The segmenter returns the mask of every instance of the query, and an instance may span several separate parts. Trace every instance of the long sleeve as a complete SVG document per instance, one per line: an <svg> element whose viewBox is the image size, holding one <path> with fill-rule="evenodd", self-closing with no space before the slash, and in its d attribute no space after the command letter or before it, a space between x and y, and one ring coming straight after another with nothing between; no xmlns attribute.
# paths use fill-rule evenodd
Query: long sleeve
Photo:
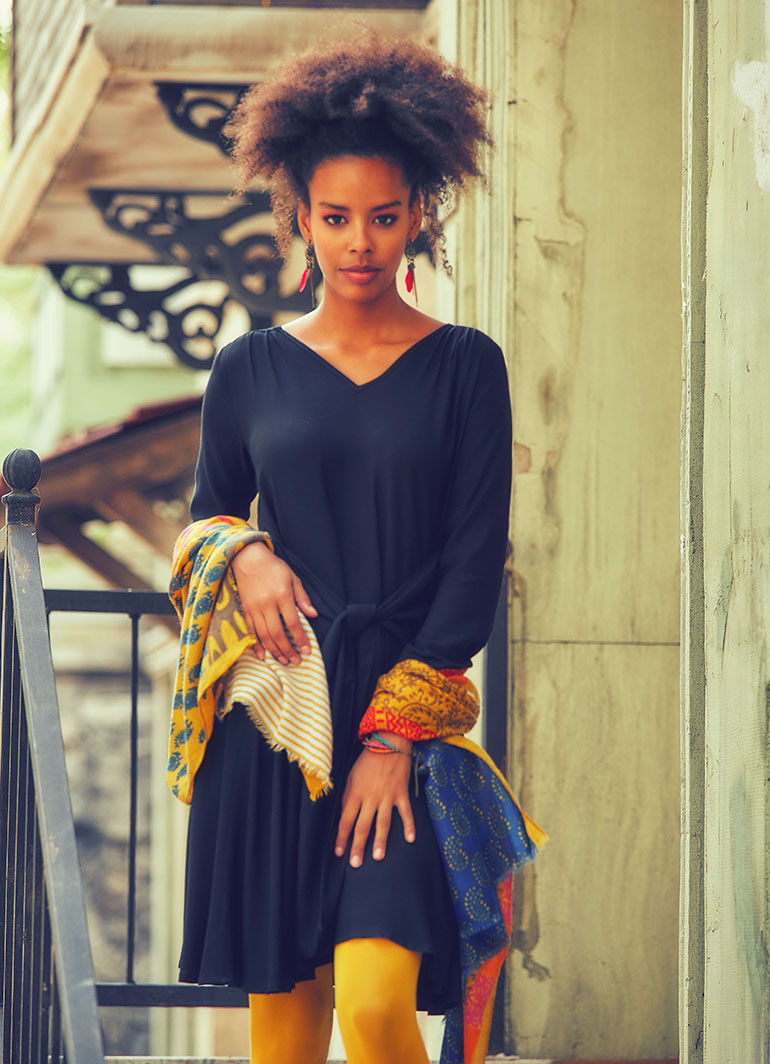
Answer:
<svg viewBox="0 0 770 1064"><path fill-rule="evenodd" d="M437 589L431 607L417 635L401 654L401 661L412 657L436 668L468 668L471 657L485 645L491 631L502 579L507 546L512 467L512 433L510 399L504 358L498 345L479 333L476 381L469 385L469 400L457 440L453 470L446 505L445 536L441 553Z"/></svg>
<svg viewBox="0 0 770 1064"><path fill-rule="evenodd" d="M203 400L201 424L201 440L195 475L195 489L190 508L193 521L221 514L248 519L251 503L256 493L254 467L246 445L239 415L239 408L231 382L233 363L239 356L246 339L242 337L220 351L214 362Z"/></svg>

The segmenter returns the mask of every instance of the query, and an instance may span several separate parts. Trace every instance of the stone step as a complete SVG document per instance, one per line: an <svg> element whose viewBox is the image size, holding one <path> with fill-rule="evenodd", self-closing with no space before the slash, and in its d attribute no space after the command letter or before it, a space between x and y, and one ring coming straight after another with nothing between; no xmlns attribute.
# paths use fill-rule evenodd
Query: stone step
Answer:
<svg viewBox="0 0 770 1064"><path fill-rule="evenodd" d="M104 1064L250 1064L246 1058L225 1057L165 1057L107 1056ZM487 1058L487 1064L556 1064L552 1061L524 1059L525 1058L496 1055ZM329 1061L328 1064L344 1064L344 1062L334 1061Z"/></svg>
<svg viewBox="0 0 770 1064"><path fill-rule="evenodd" d="M678 1064L678 1058L631 1059L627 1058L611 1058L570 1060L549 1058L526 1058L500 1054L486 1057L486 1064ZM246 1058L238 1057L165 1057L107 1056L104 1064L250 1064ZM326 1064L346 1064L342 1061L331 1060Z"/></svg>

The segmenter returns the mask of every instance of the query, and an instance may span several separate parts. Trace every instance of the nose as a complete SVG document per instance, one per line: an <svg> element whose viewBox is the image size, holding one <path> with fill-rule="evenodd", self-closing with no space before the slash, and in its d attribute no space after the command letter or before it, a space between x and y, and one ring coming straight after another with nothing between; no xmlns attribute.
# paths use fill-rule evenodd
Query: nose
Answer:
<svg viewBox="0 0 770 1064"><path fill-rule="evenodd" d="M371 251L371 241L369 232L366 223L363 221L351 221L349 228L350 248L351 252L358 254L363 254Z"/></svg>

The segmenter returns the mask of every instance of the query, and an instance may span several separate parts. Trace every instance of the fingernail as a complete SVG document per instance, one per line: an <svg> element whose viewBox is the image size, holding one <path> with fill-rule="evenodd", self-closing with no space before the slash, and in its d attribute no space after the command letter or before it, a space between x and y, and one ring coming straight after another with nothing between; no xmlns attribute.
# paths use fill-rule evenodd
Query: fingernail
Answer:
<svg viewBox="0 0 770 1064"><path fill-rule="evenodd" d="M309 655L311 652L311 647L308 645L304 645L299 649L301 649L301 653L304 655Z"/></svg>
<svg viewBox="0 0 770 1064"><path fill-rule="evenodd" d="M373 852L373 856L375 860L380 860L383 856L383 852L381 848L376 848Z"/></svg>
<svg viewBox="0 0 770 1064"><path fill-rule="evenodd" d="M354 855L356 856L351 857L350 863L352 867L356 868L361 865L361 859L358 855Z"/></svg>
<svg viewBox="0 0 770 1064"><path fill-rule="evenodd" d="M342 856L344 852L344 848L338 845L335 849L335 855L338 856Z"/></svg>
<svg viewBox="0 0 770 1064"><path fill-rule="evenodd" d="M408 842L410 843L414 842L415 837L414 834L409 833L406 837Z"/></svg>

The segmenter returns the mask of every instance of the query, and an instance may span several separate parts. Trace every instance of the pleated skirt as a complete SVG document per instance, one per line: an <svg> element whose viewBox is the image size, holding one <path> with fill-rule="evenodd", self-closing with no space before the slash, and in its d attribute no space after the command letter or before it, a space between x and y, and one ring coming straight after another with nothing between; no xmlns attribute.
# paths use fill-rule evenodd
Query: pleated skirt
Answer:
<svg viewBox="0 0 770 1064"><path fill-rule="evenodd" d="M337 765L333 792L312 803L297 765L290 764L285 754L271 750L243 708L237 705L223 720L216 720L202 765L196 774L188 828L183 938L179 977L182 982L238 986L249 993L285 992L314 975L316 967L332 962L335 944L354 938L384 937L423 955L418 985L418 1009L441 1014L461 1002L457 925L441 856L418 779L411 779L410 798L415 822L415 842L406 843L399 813L394 809L384 860L372 859L370 834L362 866L353 869L348 856L336 857L333 851L347 772ZM358 751L350 743L348 761Z"/></svg>

